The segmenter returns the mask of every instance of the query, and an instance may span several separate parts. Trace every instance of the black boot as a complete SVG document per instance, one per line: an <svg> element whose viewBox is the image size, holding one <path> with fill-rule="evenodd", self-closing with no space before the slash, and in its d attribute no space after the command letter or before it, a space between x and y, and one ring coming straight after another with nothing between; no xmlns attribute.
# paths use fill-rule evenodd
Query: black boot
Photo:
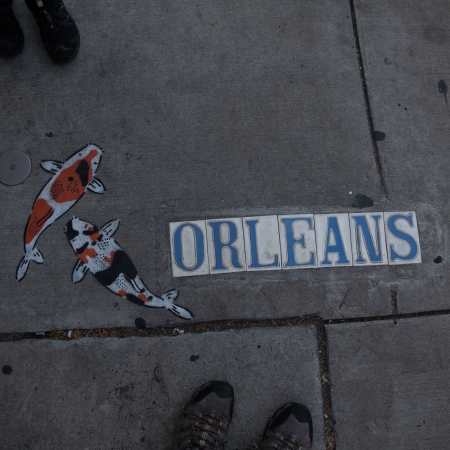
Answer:
<svg viewBox="0 0 450 450"><path fill-rule="evenodd" d="M62 0L24 0L35 18L40 29L41 35L44 45L53 61L57 63L62 63L70 61L77 55L80 44L80 38L78 29L74 21L63 4Z"/></svg>
<svg viewBox="0 0 450 450"><path fill-rule="evenodd" d="M0 0L0 55L8 57L16 55L21 52L24 46L24 37L23 32L12 10L12 6L13 0Z"/></svg>

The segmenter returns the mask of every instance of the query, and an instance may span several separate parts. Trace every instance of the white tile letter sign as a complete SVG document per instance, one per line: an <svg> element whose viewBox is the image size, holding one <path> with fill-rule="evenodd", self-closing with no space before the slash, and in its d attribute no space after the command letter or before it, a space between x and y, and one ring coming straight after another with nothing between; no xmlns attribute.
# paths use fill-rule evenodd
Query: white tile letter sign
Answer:
<svg viewBox="0 0 450 450"><path fill-rule="evenodd" d="M357 266L414 264L421 263L421 255L418 228L415 211L407 212L372 212L368 213L310 214L277 215L170 223L171 253L172 268L174 277L225 273L241 271L258 271Z"/></svg>

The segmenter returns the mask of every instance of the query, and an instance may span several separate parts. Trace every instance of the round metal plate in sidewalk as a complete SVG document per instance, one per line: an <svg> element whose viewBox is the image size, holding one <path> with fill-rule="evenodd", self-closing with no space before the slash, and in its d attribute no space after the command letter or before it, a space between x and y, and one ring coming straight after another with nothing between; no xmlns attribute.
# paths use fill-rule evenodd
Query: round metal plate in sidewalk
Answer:
<svg viewBox="0 0 450 450"><path fill-rule="evenodd" d="M1 182L7 185L17 185L24 181L29 175L31 168L31 163L29 157L23 152L14 150L3 153L0 157L0 182Z"/></svg>

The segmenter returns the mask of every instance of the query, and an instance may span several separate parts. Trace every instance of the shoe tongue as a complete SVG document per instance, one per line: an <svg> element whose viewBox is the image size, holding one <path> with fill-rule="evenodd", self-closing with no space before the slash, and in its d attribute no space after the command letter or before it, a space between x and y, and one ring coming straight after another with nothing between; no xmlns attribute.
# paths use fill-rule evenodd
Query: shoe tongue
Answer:
<svg viewBox="0 0 450 450"><path fill-rule="evenodd" d="M198 403L199 410L207 411L214 417L226 417L228 411L230 407L229 402L225 402L219 397L214 393L212 393L206 397Z"/></svg>

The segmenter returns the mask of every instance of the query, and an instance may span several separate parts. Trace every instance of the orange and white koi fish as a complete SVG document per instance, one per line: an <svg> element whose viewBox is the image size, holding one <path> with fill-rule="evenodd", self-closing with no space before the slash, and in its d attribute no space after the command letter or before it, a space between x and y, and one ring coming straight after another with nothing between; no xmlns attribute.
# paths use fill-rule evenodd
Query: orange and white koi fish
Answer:
<svg viewBox="0 0 450 450"><path fill-rule="evenodd" d="M80 282L89 270L100 283L114 293L132 302L142 306L161 308L165 308L179 317L185 319L191 319L192 315L188 310L174 303L178 295L178 291L174 289L167 292L160 297L150 292L138 274L133 262L112 237L119 225L119 220L110 221L100 229L94 225L80 219L73 217L67 224L64 231L78 259L72 274L72 281L76 283Z"/></svg>
<svg viewBox="0 0 450 450"><path fill-rule="evenodd" d="M45 260L35 245L42 232L72 207L84 194L88 190L102 195L105 191L104 185L94 176L99 166L103 150L96 145L90 144L75 153L63 163L56 161L41 161L41 167L54 175L43 188L35 201L25 231L25 255L22 259L17 269L16 278L19 282L25 275L31 260L41 264Z"/></svg>

